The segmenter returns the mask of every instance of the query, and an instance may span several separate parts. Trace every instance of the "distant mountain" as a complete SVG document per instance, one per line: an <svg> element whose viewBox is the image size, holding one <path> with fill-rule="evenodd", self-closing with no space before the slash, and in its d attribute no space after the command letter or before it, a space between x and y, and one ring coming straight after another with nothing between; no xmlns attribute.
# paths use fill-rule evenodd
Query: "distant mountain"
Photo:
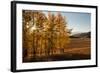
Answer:
<svg viewBox="0 0 100 73"><path fill-rule="evenodd" d="M91 36L91 32L83 32L85 33L80 33L74 34L69 37L73 38L90 38Z"/></svg>

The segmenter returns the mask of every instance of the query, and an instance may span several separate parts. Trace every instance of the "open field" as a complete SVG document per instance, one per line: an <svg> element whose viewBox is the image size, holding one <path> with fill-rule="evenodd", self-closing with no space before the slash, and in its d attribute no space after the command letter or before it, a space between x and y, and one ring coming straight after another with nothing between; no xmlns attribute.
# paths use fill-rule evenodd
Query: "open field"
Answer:
<svg viewBox="0 0 100 73"><path fill-rule="evenodd" d="M89 42L91 42L89 38L82 38L84 39L80 38L72 38L71 41L67 47L67 49L65 49L66 54L67 53L71 52L70 53L76 54L74 53L80 54L84 54L89 55L90 54L90 50L91 46L90 48L91 43Z"/></svg>

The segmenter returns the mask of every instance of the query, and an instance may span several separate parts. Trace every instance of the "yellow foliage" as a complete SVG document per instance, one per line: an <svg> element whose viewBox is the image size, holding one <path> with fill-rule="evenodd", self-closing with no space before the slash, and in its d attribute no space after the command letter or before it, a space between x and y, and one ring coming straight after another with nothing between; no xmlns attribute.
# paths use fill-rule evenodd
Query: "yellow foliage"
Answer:
<svg viewBox="0 0 100 73"><path fill-rule="evenodd" d="M30 11L27 10L23 11L23 48L29 49L31 49L29 48L34 49L30 51L35 51L39 57L40 55L38 54L42 54L40 53L47 55L49 55L47 54L51 51L49 50L58 49L62 49L66 48L67 45L70 41L69 34L67 33L68 31L67 23L65 17L62 16L61 13L57 13L57 15L51 14L53 13L48 12L48 16L44 15L46 14L40 11ZM36 25L35 30L31 31L30 30L35 24L35 27ZM27 26L28 24L28 28Z"/></svg>

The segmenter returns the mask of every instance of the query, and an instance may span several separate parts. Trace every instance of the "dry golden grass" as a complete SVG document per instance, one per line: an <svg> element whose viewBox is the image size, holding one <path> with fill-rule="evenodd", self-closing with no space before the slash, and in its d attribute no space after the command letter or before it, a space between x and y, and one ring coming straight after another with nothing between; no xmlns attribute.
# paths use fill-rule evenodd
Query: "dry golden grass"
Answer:
<svg viewBox="0 0 100 73"><path fill-rule="evenodd" d="M91 43L90 38L72 38L71 41L67 47L64 51L66 53L77 54L90 55L91 49L91 45L90 41Z"/></svg>

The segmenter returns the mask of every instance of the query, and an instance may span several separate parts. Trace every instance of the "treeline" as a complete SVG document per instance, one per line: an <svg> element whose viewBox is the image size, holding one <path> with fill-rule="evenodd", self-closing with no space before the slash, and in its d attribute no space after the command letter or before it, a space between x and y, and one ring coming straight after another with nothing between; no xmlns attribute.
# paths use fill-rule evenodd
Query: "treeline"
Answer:
<svg viewBox="0 0 100 73"><path fill-rule="evenodd" d="M46 56L50 55L54 53L54 51L57 52L60 52L61 49L65 49L70 40L69 37L68 29L66 19L64 16L62 16L60 12L57 12L57 14L54 14L50 12L46 13L48 14L41 12L43 11L37 11L27 10L23 10L23 16L22 14L23 18L23 53L24 55L22 56L31 57L42 56ZM55 50L56 48L56 51Z"/></svg>

